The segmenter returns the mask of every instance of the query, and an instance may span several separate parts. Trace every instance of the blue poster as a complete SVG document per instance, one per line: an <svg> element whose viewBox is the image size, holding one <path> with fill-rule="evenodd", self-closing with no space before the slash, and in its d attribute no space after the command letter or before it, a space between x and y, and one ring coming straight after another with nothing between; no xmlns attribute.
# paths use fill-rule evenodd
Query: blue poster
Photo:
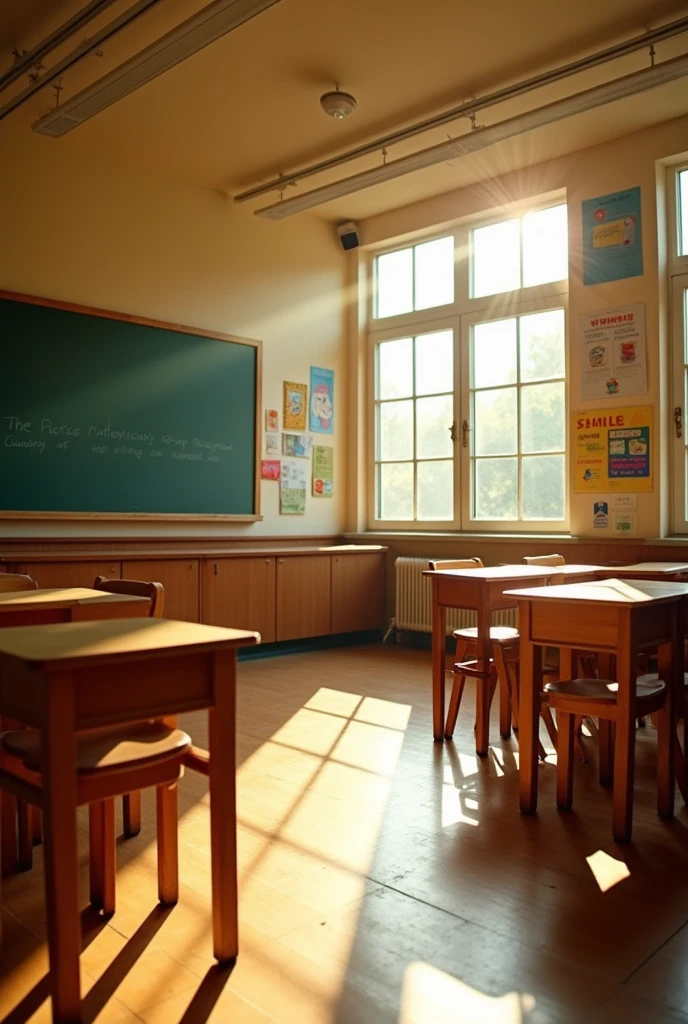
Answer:
<svg viewBox="0 0 688 1024"><path fill-rule="evenodd" d="M334 423L334 371L316 367L311 367L310 374L310 395L309 428L311 432L332 434Z"/></svg>
<svg viewBox="0 0 688 1024"><path fill-rule="evenodd" d="M610 480L621 478L650 478L650 431L648 426L641 427L615 430L609 430L608 437L608 476Z"/></svg>
<svg viewBox="0 0 688 1024"><path fill-rule="evenodd" d="M583 277L585 285L594 285L643 275L641 213L641 190L639 186L625 191L582 201L583 236Z"/></svg>

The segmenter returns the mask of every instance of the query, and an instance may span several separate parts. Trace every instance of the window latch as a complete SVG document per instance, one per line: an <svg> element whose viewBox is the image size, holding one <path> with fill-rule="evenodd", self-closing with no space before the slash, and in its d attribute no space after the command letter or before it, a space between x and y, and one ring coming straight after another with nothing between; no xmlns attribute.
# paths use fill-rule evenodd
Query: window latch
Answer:
<svg viewBox="0 0 688 1024"><path fill-rule="evenodd" d="M449 431L452 442L455 443L457 439L457 425L455 420L448 429Z"/></svg>
<svg viewBox="0 0 688 1024"><path fill-rule="evenodd" d="M464 448L468 447L469 434L471 429L469 422L465 419L462 423L462 445Z"/></svg>
<svg viewBox="0 0 688 1024"><path fill-rule="evenodd" d="M675 407L673 416L675 427L675 432L677 439L682 437L682 407Z"/></svg>

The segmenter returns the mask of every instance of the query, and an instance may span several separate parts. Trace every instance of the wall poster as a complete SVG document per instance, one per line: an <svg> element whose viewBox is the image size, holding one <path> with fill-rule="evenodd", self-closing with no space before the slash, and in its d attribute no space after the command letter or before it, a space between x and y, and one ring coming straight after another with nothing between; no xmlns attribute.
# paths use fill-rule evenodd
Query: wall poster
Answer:
<svg viewBox="0 0 688 1024"><path fill-rule="evenodd" d="M624 191L584 200L582 204L583 238L583 285L594 285L643 275L641 201L641 188L635 187Z"/></svg>
<svg viewBox="0 0 688 1024"><path fill-rule="evenodd" d="M334 371L317 367L311 367L310 374L311 402L310 406L309 429L313 432L332 434L334 426Z"/></svg>
<svg viewBox="0 0 688 1024"><path fill-rule="evenodd" d="M653 491L653 475L651 459L652 422L653 410L651 405L586 411L573 414L572 430L574 467L574 491L578 493L607 491L648 492Z"/></svg>
<svg viewBox="0 0 688 1024"><path fill-rule="evenodd" d="M299 460L283 459L282 462L280 484L280 514L304 515L306 504L307 472L307 464Z"/></svg>
<svg viewBox="0 0 688 1024"><path fill-rule="evenodd" d="M313 495L317 497L333 497L334 491L333 450L332 446L322 446L316 445L313 449L312 479Z"/></svg>
<svg viewBox="0 0 688 1024"><path fill-rule="evenodd" d="M581 371L581 398L585 400L647 394L647 375L644 303L593 314L582 314L579 320Z"/></svg>
<svg viewBox="0 0 688 1024"><path fill-rule="evenodd" d="M283 386L283 430L305 431L307 415L307 385L284 381Z"/></svg>

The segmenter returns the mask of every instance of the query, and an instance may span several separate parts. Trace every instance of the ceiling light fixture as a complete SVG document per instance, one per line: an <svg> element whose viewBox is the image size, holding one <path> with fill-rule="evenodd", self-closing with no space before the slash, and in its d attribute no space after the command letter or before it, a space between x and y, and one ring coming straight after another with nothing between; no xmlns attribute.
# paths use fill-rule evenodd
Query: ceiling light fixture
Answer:
<svg viewBox="0 0 688 1024"><path fill-rule="evenodd" d="M678 57L611 81L489 126L470 131L469 133L357 174L257 210L255 215L274 220L279 220L367 188L484 148L491 145L580 113L644 92L688 75L688 53Z"/></svg>
<svg viewBox="0 0 688 1024"><path fill-rule="evenodd" d="M357 100L351 94L335 89L337 90L327 92L320 97L320 104L324 112L335 119L339 120L344 119L350 115L357 107Z"/></svg>

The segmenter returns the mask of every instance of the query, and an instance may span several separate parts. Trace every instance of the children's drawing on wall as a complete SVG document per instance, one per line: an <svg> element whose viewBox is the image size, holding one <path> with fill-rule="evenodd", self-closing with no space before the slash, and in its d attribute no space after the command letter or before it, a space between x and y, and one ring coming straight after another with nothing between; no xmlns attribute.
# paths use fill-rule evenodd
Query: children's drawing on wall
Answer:
<svg viewBox="0 0 688 1024"><path fill-rule="evenodd" d="M280 435L276 433L265 433L265 451L267 455L280 455Z"/></svg>
<svg viewBox="0 0 688 1024"><path fill-rule="evenodd" d="M283 385L283 430L305 431L307 418L307 385L285 381Z"/></svg>
<svg viewBox="0 0 688 1024"><path fill-rule="evenodd" d="M267 409L265 413L265 428L267 432L271 432L273 433L279 431L279 414L277 409Z"/></svg>
<svg viewBox="0 0 688 1024"><path fill-rule="evenodd" d="M279 459L275 460L270 459L261 461L261 478L265 480L271 480L276 481L280 480L281 472L281 464Z"/></svg>
<svg viewBox="0 0 688 1024"><path fill-rule="evenodd" d="M313 432L332 434L334 425L334 371L317 367L311 367L310 376L311 395L309 429Z"/></svg>
<svg viewBox="0 0 688 1024"><path fill-rule="evenodd" d="M282 454L288 456L293 457L306 458L310 456L312 449L312 438L306 434L294 434L286 433L282 435Z"/></svg>
<svg viewBox="0 0 688 1024"><path fill-rule="evenodd" d="M280 514L305 515L306 497L307 471L306 464L297 460L284 459L282 465L280 483Z"/></svg>
<svg viewBox="0 0 688 1024"><path fill-rule="evenodd" d="M333 450L332 446L322 446L316 445L313 450L312 476L313 492L314 497L332 497L334 493Z"/></svg>

